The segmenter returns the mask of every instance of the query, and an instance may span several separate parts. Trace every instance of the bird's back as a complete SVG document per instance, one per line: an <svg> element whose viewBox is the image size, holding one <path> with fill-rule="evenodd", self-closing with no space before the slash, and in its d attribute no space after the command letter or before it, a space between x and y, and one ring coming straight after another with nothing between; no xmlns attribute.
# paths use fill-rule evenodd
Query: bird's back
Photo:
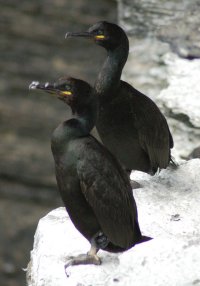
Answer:
<svg viewBox="0 0 200 286"><path fill-rule="evenodd" d="M73 222L79 231L90 241L93 235L101 229L112 243L111 248L115 245L120 247L126 249L134 245L141 237L137 215L137 210L129 180L125 171L111 153L92 136L88 136L80 138L74 139L67 143L62 153L59 151L56 145L61 143L53 137L52 150L55 160L56 176L60 192L68 212ZM109 251L109 247L106 249Z"/></svg>

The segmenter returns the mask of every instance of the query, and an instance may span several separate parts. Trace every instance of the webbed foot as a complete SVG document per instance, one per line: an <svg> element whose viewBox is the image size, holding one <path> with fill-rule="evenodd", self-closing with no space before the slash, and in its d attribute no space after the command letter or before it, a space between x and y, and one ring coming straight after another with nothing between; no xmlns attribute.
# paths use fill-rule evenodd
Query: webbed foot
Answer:
<svg viewBox="0 0 200 286"><path fill-rule="evenodd" d="M68 268L69 266L82 265L86 265L90 264L99 265L101 264L101 261L99 257L95 254L92 254L89 253L85 254L81 254L75 257L71 256L69 261L64 265L66 276L69 277Z"/></svg>

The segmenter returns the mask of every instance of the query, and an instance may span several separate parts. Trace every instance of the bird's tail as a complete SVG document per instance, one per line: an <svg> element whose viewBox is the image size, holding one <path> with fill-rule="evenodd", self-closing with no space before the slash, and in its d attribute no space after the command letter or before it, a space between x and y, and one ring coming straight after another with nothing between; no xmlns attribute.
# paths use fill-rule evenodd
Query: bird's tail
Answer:
<svg viewBox="0 0 200 286"><path fill-rule="evenodd" d="M117 246L110 242L109 243L103 250L113 253L116 253L123 252L134 246L134 245L149 241L149 240L153 239L153 238L146 236L141 236L139 240L133 245L127 249L128 248L124 248Z"/></svg>
<svg viewBox="0 0 200 286"><path fill-rule="evenodd" d="M141 236L141 239L135 244L139 244L145 242L146 242L153 239L153 238L146 236Z"/></svg>
<svg viewBox="0 0 200 286"><path fill-rule="evenodd" d="M178 164L175 160L175 159L171 154L170 156L170 164L169 164L172 168L176 169L179 165Z"/></svg>
<svg viewBox="0 0 200 286"><path fill-rule="evenodd" d="M105 247L107 248L102 249L109 252L116 253L122 252L126 250L128 249L126 249L115 245L111 242L109 242L109 244Z"/></svg>

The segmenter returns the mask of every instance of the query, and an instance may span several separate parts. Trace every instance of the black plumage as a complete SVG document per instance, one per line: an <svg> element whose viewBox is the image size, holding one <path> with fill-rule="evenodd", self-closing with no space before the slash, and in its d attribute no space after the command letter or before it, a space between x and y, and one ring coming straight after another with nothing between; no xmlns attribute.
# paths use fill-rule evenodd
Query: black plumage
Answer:
<svg viewBox="0 0 200 286"><path fill-rule="evenodd" d="M166 168L171 160L171 152L170 150L173 146L173 139L166 120L155 103L149 98L124 81L120 80L121 76L122 70L127 60L129 49L129 42L124 30L117 25L103 21L91 26L87 32L74 33L68 32L65 37L84 37L92 39L99 45L103 47L107 50L107 57L99 73L94 86L95 93L99 100L98 119L97 117L96 126L103 143L123 164L127 170L139 170L153 174L159 169Z"/></svg>
<svg viewBox="0 0 200 286"><path fill-rule="evenodd" d="M67 265L92 263L96 264L100 264L100 259L96 254L99 249L103 249L107 251L116 252L126 250L145 239L142 237L138 222L137 207L132 193L132 189L126 172L121 166L116 158L100 143L91 135L89 134L95 123L97 106L95 97L92 93L93 91L89 84L81 80L69 78L65 78L54 84L41 84L37 82L33 82L30 86L31 89L41 89L48 92L56 94L58 98L68 104L72 108L73 117L59 125L53 133L51 141L52 151L55 162L56 179L61 196L70 217L74 225L80 232L91 244L91 248L87 255L81 255L71 260Z"/></svg>

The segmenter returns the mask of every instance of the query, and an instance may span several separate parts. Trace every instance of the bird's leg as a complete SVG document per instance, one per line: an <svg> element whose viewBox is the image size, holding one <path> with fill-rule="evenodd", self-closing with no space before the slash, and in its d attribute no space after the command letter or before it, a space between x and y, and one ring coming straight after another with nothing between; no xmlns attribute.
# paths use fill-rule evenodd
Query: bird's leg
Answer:
<svg viewBox="0 0 200 286"><path fill-rule="evenodd" d="M98 247L100 249L105 249L109 243L109 241L107 237L102 231L100 231L94 235L91 241L91 243L96 245L96 247Z"/></svg>
<svg viewBox="0 0 200 286"><path fill-rule="evenodd" d="M68 278L69 276L69 275L67 271L69 266L80 265L85 265L90 264L99 265L101 264L101 260L100 259L97 255L97 253L99 249L98 244L101 245L102 242L101 241L103 233L101 232L99 232L93 236L91 240L91 247L88 253L86 254L81 254L75 257L70 257L70 259L65 265L65 272ZM98 238L101 237L100 241L98 241ZM102 245L105 245L105 241L104 244ZM107 242L106 246L108 244Z"/></svg>

